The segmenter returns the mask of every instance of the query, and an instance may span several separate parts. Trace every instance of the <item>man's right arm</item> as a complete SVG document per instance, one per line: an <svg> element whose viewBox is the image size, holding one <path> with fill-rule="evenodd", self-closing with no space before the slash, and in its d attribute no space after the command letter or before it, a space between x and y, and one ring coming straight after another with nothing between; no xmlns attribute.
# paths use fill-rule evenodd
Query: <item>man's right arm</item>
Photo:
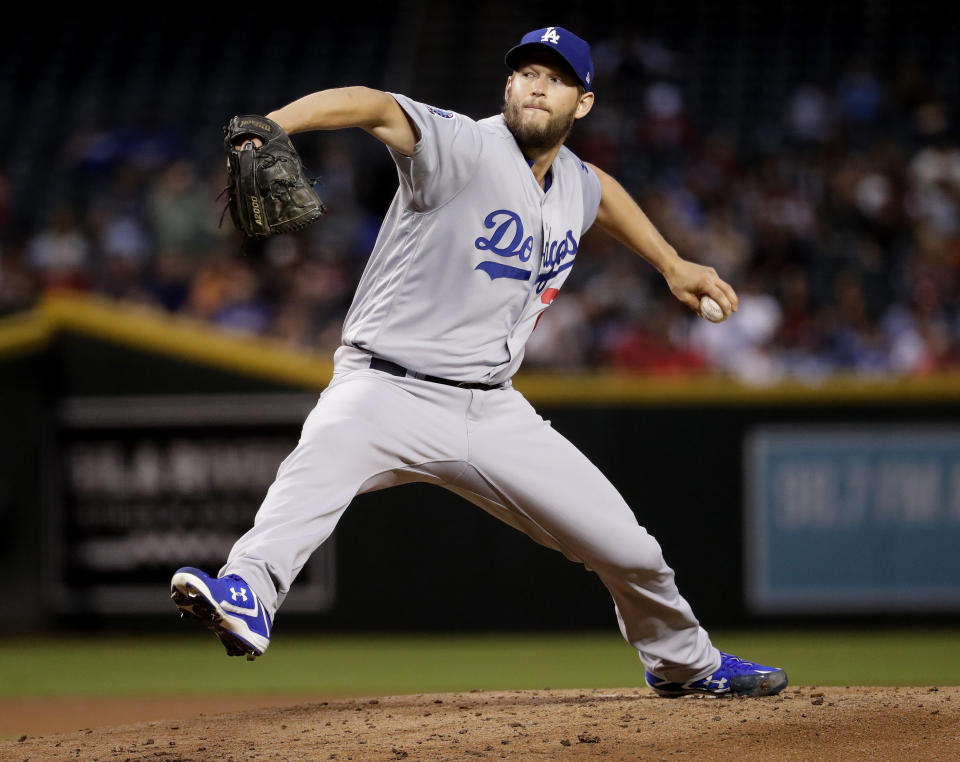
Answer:
<svg viewBox="0 0 960 762"><path fill-rule="evenodd" d="M720 278L714 269L681 258L673 247L667 243L638 205L618 181L592 164L587 163L600 180L601 197L596 219L596 224L617 240L640 255L663 275L671 291L677 299L699 314L700 297L707 294L717 301L726 317L738 309L738 298L732 287Z"/></svg>
<svg viewBox="0 0 960 762"><path fill-rule="evenodd" d="M329 130L356 127L363 129L392 149L406 156L412 155L420 136L416 126L390 93L359 86L330 89L312 93L296 100L265 116L276 122L289 134L315 130Z"/></svg>

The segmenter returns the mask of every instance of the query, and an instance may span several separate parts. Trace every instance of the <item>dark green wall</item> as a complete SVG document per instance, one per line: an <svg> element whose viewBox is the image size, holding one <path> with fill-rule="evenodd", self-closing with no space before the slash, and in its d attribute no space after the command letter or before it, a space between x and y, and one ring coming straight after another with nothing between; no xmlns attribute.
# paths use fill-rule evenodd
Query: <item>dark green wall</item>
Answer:
<svg viewBox="0 0 960 762"><path fill-rule="evenodd" d="M501 524L467 502L435 486L411 485L358 497L335 532L336 600L328 614L286 616L287 626L334 629L445 629L616 628L611 600L594 575ZM750 621L743 602L743 438L754 425L822 422L958 422L960 407L956 402L937 403L838 405L828 401L790 405L542 406L540 412L597 463L632 505L640 521L660 542L684 594L707 626L741 625ZM52 568L43 534L62 510L55 475L59 468L57 411L60 400L68 397L158 394L317 392L253 379L75 335L62 334L43 352L0 362L0 571L8 585L6 626L15 630L98 625L89 618L54 616L42 593L44 576ZM299 421L270 431L296 441ZM157 570L157 595L165 595L166 571ZM176 617L163 617L160 628L175 628Z"/></svg>

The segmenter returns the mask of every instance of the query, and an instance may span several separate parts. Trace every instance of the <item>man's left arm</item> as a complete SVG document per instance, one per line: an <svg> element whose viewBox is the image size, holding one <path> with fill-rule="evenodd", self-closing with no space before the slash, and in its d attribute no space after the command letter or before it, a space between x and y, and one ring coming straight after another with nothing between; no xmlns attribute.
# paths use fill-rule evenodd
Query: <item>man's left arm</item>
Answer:
<svg viewBox="0 0 960 762"><path fill-rule="evenodd" d="M587 163L600 180L601 196L596 222L604 231L641 256L662 274L675 297L699 314L700 296L709 295L722 307L725 317L737 310L738 299L734 289L719 277L714 268L697 264L681 258L673 247L664 239L639 206L617 180L595 166Z"/></svg>

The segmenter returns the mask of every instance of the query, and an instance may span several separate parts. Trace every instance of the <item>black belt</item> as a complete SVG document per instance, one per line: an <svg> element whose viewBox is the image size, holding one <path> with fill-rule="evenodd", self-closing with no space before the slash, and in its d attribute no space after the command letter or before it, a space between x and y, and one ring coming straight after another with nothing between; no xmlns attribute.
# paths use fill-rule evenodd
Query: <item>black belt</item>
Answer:
<svg viewBox="0 0 960 762"><path fill-rule="evenodd" d="M427 375L413 373L406 368L394 362L377 357L372 357L369 368L402 377L409 376L436 383L468 389L492 390L500 388L503 384L488 384L472 382L463 382Z"/></svg>

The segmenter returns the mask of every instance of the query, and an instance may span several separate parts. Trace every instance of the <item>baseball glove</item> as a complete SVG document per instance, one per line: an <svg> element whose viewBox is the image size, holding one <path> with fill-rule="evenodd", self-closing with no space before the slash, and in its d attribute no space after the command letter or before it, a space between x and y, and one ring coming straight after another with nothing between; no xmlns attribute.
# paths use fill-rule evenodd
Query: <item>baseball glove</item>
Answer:
<svg viewBox="0 0 960 762"><path fill-rule="evenodd" d="M235 227L248 238L263 239L276 234L296 231L318 220L327 210L313 186L316 181L305 178L302 162L289 137L279 124L263 116L233 116L224 129L224 148L228 161L228 206ZM253 138L259 138L261 145L255 145Z"/></svg>

